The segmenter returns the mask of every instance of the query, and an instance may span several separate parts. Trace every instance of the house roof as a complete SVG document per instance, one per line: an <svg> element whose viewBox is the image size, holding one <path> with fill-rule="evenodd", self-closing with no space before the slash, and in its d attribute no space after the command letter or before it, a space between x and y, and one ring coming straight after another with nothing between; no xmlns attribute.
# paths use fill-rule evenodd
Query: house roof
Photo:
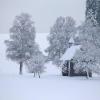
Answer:
<svg viewBox="0 0 100 100"><path fill-rule="evenodd" d="M74 44L75 43L73 38L71 37L69 41L69 43L73 43Z"/></svg>
<svg viewBox="0 0 100 100"><path fill-rule="evenodd" d="M79 50L81 46L79 45L75 45L77 46L72 46L66 50L65 54L62 56L60 60L64 60L63 61L67 60L71 60L74 56L77 50Z"/></svg>

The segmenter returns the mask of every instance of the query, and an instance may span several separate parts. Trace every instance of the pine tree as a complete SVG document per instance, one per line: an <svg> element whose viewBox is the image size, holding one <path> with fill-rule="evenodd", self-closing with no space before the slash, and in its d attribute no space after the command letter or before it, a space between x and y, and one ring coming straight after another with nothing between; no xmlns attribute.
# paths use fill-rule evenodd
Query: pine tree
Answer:
<svg viewBox="0 0 100 100"><path fill-rule="evenodd" d="M86 18L92 19L88 16L88 15L90 11L91 10L95 16L96 12L96 7L97 9L96 4L96 0L87 0L86 3Z"/></svg>
<svg viewBox="0 0 100 100"><path fill-rule="evenodd" d="M10 39L5 41L7 48L6 52L7 54L7 58L11 59L11 60L16 62L20 64L19 73L20 74L22 74L23 63L27 60L31 58L32 57L30 56L34 54L36 49L37 49L37 45L35 43L35 30L34 23L31 19L31 16L29 14L23 13L20 15L15 17L15 19L13 25L10 29Z"/></svg>
<svg viewBox="0 0 100 100"><path fill-rule="evenodd" d="M100 1L98 0L97 5L97 10L96 19L100 27Z"/></svg>
<svg viewBox="0 0 100 100"><path fill-rule="evenodd" d="M100 16L99 18L100 14L100 1L98 0L87 0L86 3L86 20L91 19L94 15L94 18L97 22L100 27ZM90 12L92 12L92 16L90 16Z"/></svg>

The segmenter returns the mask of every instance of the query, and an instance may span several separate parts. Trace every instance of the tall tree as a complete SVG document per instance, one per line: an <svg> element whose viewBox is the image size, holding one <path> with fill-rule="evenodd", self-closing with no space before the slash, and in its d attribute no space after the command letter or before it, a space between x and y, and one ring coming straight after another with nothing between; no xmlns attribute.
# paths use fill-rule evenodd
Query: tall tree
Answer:
<svg viewBox="0 0 100 100"><path fill-rule="evenodd" d="M60 64L60 59L61 57L65 52L68 47L68 42L70 38L73 34L73 32L74 34L76 29L75 26L75 22L73 18L71 17L58 17L55 23L51 29L50 32L48 39L48 40L50 44L51 45L47 48L46 53L47 51L48 55L49 60L53 61L53 63L59 66Z"/></svg>
<svg viewBox="0 0 100 100"><path fill-rule="evenodd" d="M31 54L32 55L35 53L37 46L35 43L35 30L34 23L31 19L31 16L30 15L26 13L24 13L20 14L21 15L15 17L15 19L13 23L13 25L10 29L10 39L5 41L7 48L6 53L7 51L7 57L13 61L14 61L20 64L19 73L20 74L22 74L23 63L27 60L31 58Z"/></svg>
<svg viewBox="0 0 100 100"><path fill-rule="evenodd" d="M99 47L98 49L98 47L100 44L97 46L98 42L97 44L97 37L96 39L95 35L97 32L97 27L94 27L94 26L91 21L92 20L88 21L90 20L87 21L83 24L82 25L80 29L80 34L79 39L80 37L80 43L81 47L80 51L77 52L74 58L75 59L79 62L76 63L76 68L77 66L79 70L80 68L84 69L87 73L87 78L89 78L89 72L99 72L100 74L100 67L98 66L100 63L98 60L100 59L100 53L99 55L100 49ZM100 42L100 40L98 41ZM100 32L99 33L100 35Z"/></svg>

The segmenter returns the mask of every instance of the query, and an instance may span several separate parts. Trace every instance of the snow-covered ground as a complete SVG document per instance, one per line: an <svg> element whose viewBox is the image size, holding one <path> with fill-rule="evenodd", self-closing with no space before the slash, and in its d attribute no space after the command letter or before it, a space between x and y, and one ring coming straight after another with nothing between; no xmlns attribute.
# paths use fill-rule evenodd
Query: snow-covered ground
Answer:
<svg viewBox="0 0 100 100"><path fill-rule="evenodd" d="M70 78L64 77L57 75L45 75L40 78L42 79L37 78L33 78L33 76L31 75L25 75L21 76L17 75L10 76L12 75L5 75L1 76L0 77L0 100L100 100L100 81L98 80L87 80L86 78L82 79Z"/></svg>
<svg viewBox="0 0 100 100"><path fill-rule="evenodd" d="M24 74L21 76L18 75L18 67L19 67L16 63L12 62L11 61L6 59L5 54L5 50L6 48L4 44L4 40L8 38L8 35L6 34L0 34L0 100L100 100L100 81L99 77L97 78L93 78L88 80L84 77L74 77L68 78L70 77L65 77L61 76L60 69L59 69L50 63L49 63L45 65L47 69L46 68L46 72L42 74L40 80L38 77L34 78L32 74L26 74L25 69L24 70ZM36 41L41 45L41 49L43 52L45 47L46 48L48 44L46 40L47 34L38 34Z"/></svg>

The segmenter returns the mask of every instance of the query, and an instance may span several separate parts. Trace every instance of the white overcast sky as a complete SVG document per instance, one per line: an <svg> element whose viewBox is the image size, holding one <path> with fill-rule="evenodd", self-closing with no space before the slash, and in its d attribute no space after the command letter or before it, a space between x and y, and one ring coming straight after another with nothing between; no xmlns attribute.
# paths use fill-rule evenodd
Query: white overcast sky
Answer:
<svg viewBox="0 0 100 100"><path fill-rule="evenodd" d="M85 14L85 8L86 0L0 0L0 33L7 33L9 32L9 28L10 28L13 22L15 16L18 15L23 12L28 13L31 15L32 15L33 20L35 21L36 31L40 33L45 33L49 32L50 28L54 23L57 17L62 16L71 16L76 20L77 24L80 24L83 20L84 22Z"/></svg>

